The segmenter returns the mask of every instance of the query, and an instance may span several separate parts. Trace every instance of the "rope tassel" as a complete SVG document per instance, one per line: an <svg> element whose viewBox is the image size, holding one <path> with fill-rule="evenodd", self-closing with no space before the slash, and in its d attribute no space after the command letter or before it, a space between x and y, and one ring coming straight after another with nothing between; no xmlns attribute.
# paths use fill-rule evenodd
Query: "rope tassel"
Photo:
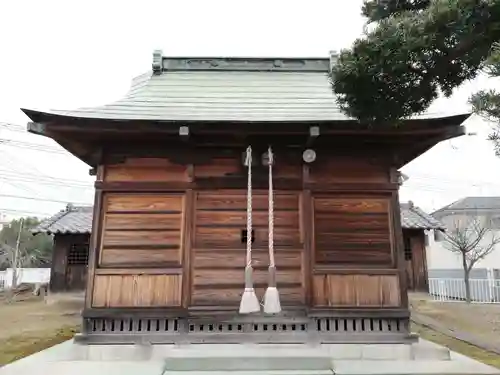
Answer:
<svg viewBox="0 0 500 375"><path fill-rule="evenodd" d="M279 294L276 281L276 269L274 255L274 206L272 170L273 162L273 155L271 147L269 147L268 152L269 178L269 219L268 217L269 228L268 232L269 236L268 240L269 248L269 280L267 289L264 296L264 312L270 314L276 314L281 312L281 307Z"/></svg>
<svg viewBox="0 0 500 375"><path fill-rule="evenodd" d="M260 311L260 304L258 300L253 287L252 271L252 259L251 255L252 241L252 176L251 172L252 158L252 150L250 146L247 148L245 164L246 164L248 168L247 200L247 238L246 257L245 280L245 288L241 299L239 311L242 314L254 313Z"/></svg>

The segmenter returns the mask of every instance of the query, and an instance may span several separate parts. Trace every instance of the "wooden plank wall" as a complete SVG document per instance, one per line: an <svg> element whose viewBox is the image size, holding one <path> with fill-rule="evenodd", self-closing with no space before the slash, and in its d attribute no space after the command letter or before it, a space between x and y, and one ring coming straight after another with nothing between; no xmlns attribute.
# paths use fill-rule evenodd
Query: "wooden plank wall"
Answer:
<svg viewBox="0 0 500 375"><path fill-rule="evenodd" d="M172 189L176 182L185 190L173 192L106 191L103 200L102 236L98 241L99 252L92 287L92 307L213 306L236 306L244 287L245 245L241 231L246 229L246 168L241 167L241 155L218 157L189 165L180 165L161 158L128 159L119 164L105 166L103 182L135 186L154 182L157 191L163 182ZM307 301L318 307L330 306L357 307L362 306L383 307L400 305L402 287L394 254L393 201L387 187L392 182L387 165L360 158L337 158L321 159L321 154L317 162L303 168L303 164L276 158L275 178L304 184L305 191L284 190L275 192L275 246L279 288L283 305L302 305ZM254 189L253 216L255 241L253 245L254 280L258 295L262 298L267 282L268 252L268 202L267 191ZM218 180L218 186L236 176L241 180L231 180L231 190L210 189L210 180ZM259 187L265 188L265 169L256 169L256 180L261 179ZM198 180L203 182L202 190L196 190ZM349 185L350 192L341 189Z"/></svg>
<svg viewBox="0 0 500 375"><path fill-rule="evenodd" d="M328 156L322 159L321 156L318 156L318 161L311 164L309 182L320 185L326 186L339 183L356 183L367 184L388 183L390 180L389 169L384 163L379 160L371 160L361 156L357 158L352 156L348 157L342 157Z"/></svg>
<svg viewBox="0 0 500 375"><path fill-rule="evenodd" d="M392 308L401 306L400 282L394 250L394 236L392 215L391 192L385 191L382 187L390 183L390 169L382 163L372 162L367 159L352 159L333 158L313 164L310 171L310 182L327 186L346 184L357 184L360 191L346 192L323 192L319 189L312 194L313 227L312 282L312 304L317 307L352 307ZM363 189L363 185L371 187Z"/></svg>
<svg viewBox="0 0 500 375"><path fill-rule="evenodd" d="M101 235L99 241L99 248L92 292L92 307L157 307L180 306L182 301L181 295L183 276L183 247L185 224L184 216L185 196L183 192L169 193L105 192L103 197ZM124 163L105 166L104 181L116 183L139 182L187 181L187 167L171 163L165 159L151 159L127 159Z"/></svg>
<svg viewBox="0 0 500 375"><path fill-rule="evenodd" d="M246 244L241 235L242 230L246 230L246 192L242 190L210 191L197 192L195 207L196 212L193 251L193 280L192 305L237 305L244 287L244 276ZM274 239L276 263L278 271L277 280L283 305L303 303L304 299L302 264L303 235L299 223L299 193L275 192L275 222ZM253 191L253 224L255 240L252 251L254 271L254 283L258 296L262 298L268 279L268 193L263 191Z"/></svg>
<svg viewBox="0 0 500 375"><path fill-rule="evenodd" d="M315 238L314 236L316 265L360 265L367 264L381 266L390 266L392 261L389 203L389 198L378 197L374 198L347 196L349 197L338 197L338 195L322 195L313 197Z"/></svg>
<svg viewBox="0 0 500 375"><path fill-rule="evenodd" d="M143 193L107 193L104 198L104 207L105 211L102 243L99 260L99 266L104 267L181 267L182 219L184 200L183 194Z"/></svg>
<svg viewBox="0 0 500 375"><path fill-rule="evenodd" d="M401 302L400 298L398 274L383 274L383 275L371 274L357 270L350 273L352 274L324 274L314 275L313 280L314 296L313 300L315 305L323 307L399 307Z"/></svg>
<svg viewBox="0 0 500 375"><path fill-rule="evenodd" d="M408 288L415 291L428 292L428 277L426 257L425 246L425 234L423 230L403 230L404 240L409 242L410 252L408 255L405 249L405 256L406 272L408 280Z"/></svg>

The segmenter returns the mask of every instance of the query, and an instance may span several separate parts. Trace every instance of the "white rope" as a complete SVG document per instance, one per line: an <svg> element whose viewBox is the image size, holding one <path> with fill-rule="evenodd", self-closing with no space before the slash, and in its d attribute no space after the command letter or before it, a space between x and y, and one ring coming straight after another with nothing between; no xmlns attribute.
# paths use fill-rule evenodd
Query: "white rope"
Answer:
<svg viewBox="0 0 500 375"><path fill-rule="evenodd" d="M248 167L247 197L247 238L246 259L247 267L250 267L252 263L251 251L252 245L252 180L252 174L251 170L252 160L252 151L251 146L248 146L246 154L246 164Z"/></svg>
<svg viewBox="0 0 500 375"><path fill-rule="evenodd" d="M268 203L269 209L268 216L269 214L268 223L269 227L268 228L268 233L269 255L269 267L275 267L274 250L274 208L273 185L273 177L272 173L273 159L273 155L271 147L269 147L268 152L269 174L269 193L268 195L269 199Z"/></svg>
<svg viewBox="0 0 500 375"><path fill-rule="evenodd" d="M248 168L247 201L247 243L246 256L245 279L245 288L241 299L239 311L242 314L246 314L258 312L260 311L260 305L253 287L252 274L252 269L251 265L252 261L251 253L252 241L252 193L251 176L252 154L251 146L247 147L246 163Z"/></svg>
<svg viewBox="0 0 500 375"><path fill-rule="evenodd" d="M268 222L269 226L268 231L269 236L268 240L269 246L269 282L264 297L264 313L273 314L277 314L281 312L281 307L279 293L277 288L276 271L274 255L274 212L273 179L272 170L274 162L274 157L270 146L268 150L269 180L269 191L268 195L269 199L268 204L269 209L268 218Z"/></svg>

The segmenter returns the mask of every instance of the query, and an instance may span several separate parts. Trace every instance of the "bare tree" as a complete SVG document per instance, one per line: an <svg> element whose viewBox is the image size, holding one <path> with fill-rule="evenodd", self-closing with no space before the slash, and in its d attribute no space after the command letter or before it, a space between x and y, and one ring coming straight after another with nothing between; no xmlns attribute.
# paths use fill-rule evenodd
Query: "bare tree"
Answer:
<svg viewBox="0 0 500 375"><path fill-rule="evenodd" d="M460 254L464 273L465 290L467 303L471 303L470 278L470 274L472 269L479 260L483 259L495 250L496 245L500 243L500 237L494 231L490 230L489 226L477 217L462 221L455 221L452 229L445 234L446 248L452 252Z"/></svg>

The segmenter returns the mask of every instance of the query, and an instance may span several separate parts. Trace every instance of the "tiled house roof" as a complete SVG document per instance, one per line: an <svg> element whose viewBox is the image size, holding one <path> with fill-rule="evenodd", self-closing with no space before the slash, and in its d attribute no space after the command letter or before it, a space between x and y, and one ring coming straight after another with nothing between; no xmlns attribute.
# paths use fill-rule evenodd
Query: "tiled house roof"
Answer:
<svg viewBox="0 0 500 375"><path fill-rule="evenodd" d="M496 196L490 197L486 197L482 196L480 197L466 197L452 203L437 210L432 214L441 214L448 213L452 211L464 211L487 210L500 210L500 197Z"/></svg>
<svg viewBox="0 0 500 375"><path fill-rule="evenodd" d="M76 206L68 205L65 210L59 212L53 216L45 220L37 227L32 230L32 233L63 234L87 234L91 233L93 206Z"/></svg>
<svg viewBox="0 0 500 375"><path fill-rule="evenodd" d="M63 234L86 234L91 232L92 220L92 206L73 206L69 205L66 209L61 211L50 218L42 222L37 228L33 229L32 233ZM411 203L401 204L401 219L402 227L406 229L444 229L444 226L430 215L426 213Z"/></svg>
<svg viewBox="0 0 500 375"><path fill-rule="evenodd" d="M404 203L400 204L401 210L401 223L403 228L408 229L434 229L445 230L445 226L433 217L422 210L418 207L414 206L412 202Z"/></svg>

